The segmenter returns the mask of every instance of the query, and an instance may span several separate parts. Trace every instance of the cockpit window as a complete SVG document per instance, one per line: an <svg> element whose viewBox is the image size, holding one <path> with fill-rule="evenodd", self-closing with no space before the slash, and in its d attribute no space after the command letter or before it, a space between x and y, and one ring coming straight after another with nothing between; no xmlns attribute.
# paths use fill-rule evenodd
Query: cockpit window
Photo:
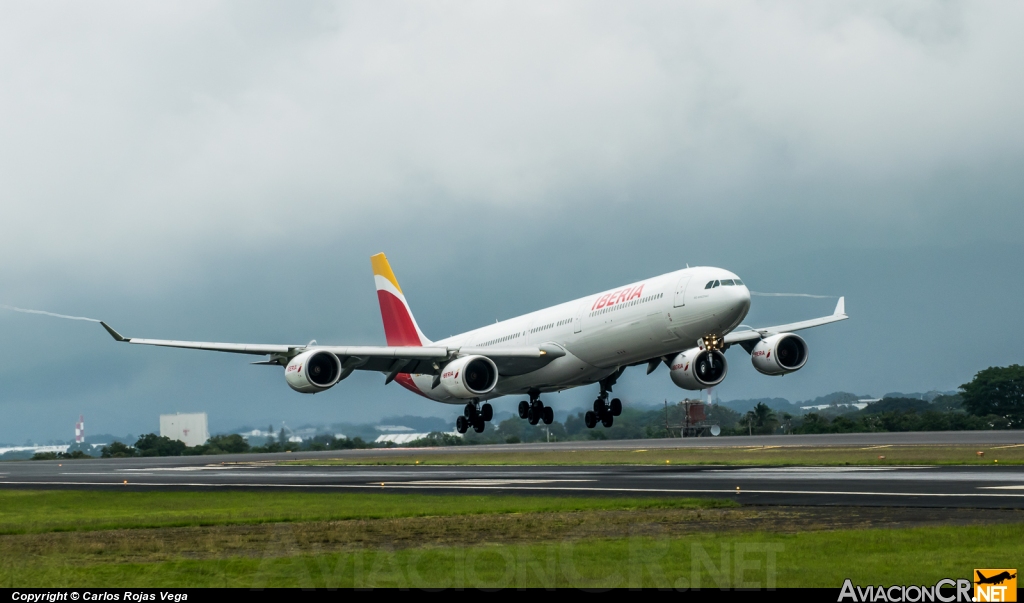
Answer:
<svg viewBox="0 0 1024 603"><path fill-rule="evenodd" d="M735 285L739 286L743 286L745 284L739 279L734 279L734 281Z"/></svg>
<svg viewBox="0 0 1024 603"><path fill-rule="evenodd" d="M732 279L726 279L721 281L721 285L724 286L733 286L733 284L734 284Z"/></svg>
<svg viewBox="0 0 1024 603"><path fill-rule="evenodd" d="M719 286L720 285L720 281L716 280L713 285L712 288L715 288Z"/></svg>
<svg viewBox="0 0 1024 603"><path fill-rule="evenodd" d="M714 281L710 281L706 284L705 289L711 289L714 285Z"/></svg>

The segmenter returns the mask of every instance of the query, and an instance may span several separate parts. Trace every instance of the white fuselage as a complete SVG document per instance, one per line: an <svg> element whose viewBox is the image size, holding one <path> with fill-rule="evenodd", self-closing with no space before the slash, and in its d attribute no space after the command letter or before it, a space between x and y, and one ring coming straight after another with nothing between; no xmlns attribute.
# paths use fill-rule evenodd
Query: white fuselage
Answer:
<svg viewBox="0 0 1024 603"><path fill-rule="evenodd" d="M745 317L750 307L750 293L743 284L705 289L711 281L738 280L735 274L718 268L696 267L665 274L483 327L436 342L441 347L510 348L549 343L559 345L567 353L538 370L521 375L500 378L494 390L480 398L491 399L506 395L556 391L596 382L612 374L621 367L675 354L696 347L699 338L712 334L723 336L737 327ZM432 388L433 375L412 375L413 383L422 395L437 401L464 404L465 400L450 397L442 388Z"/></svg>

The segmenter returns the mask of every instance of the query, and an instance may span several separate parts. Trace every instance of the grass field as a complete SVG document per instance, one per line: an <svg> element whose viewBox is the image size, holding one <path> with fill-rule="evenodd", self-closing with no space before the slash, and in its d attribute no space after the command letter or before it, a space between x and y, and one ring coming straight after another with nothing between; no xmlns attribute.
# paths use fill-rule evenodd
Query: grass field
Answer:
<svg viewBox="0 0 1024 603"><path fill-rule="evenodd" d="M0 490L0 534L12 534L140 528L176 527L366 519L389 519L430 516L439 517L492 513L525 513L636 509L694 509L738 506L734 501L674 498L658 499L645 498L631 499L432 495L412 496L403 494L372 493L230 492L137 492Z"/></svg>
<svg viewBox="0 0 1024 603"><path fill-rule="evenodd" d="M638 586L684 588L816 586L838 587L847 576L860 584L899 583L931 584L943 577L967 578L973 567L1015 567L1024 554L1024 512L991 510L851 508L744 508L727 501L668 499L576 499L494 496L433 496L379 493L329 493L0 491L0 587L114 586L361 587Z"/></svg>
<svg viewBox="0 0 1024 603"><path fill-rule="evenodd" d="M281 464L298 465L411 465L415 464L448 465L604 465L624 464L647 465L681 464L688 465L767 465L790 466L883 465L969 465L1024 464L1024 445L986 448L973 446L881 446L859 447L819 447L775 446L656 449L610 450L512 451L490 452L469 447L451 452L425 449L412 449L344 456L328 459L285 461Z"/></svg>

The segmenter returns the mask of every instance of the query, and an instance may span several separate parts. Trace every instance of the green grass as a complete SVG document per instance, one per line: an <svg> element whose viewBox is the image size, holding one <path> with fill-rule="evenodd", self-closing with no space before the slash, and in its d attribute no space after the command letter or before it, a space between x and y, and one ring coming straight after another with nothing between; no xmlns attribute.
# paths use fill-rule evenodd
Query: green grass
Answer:
<svg viewBox="0 0 1024 603"><path fill-rule="evenodd" d="M942 521L971 521L985 512L943 514L920 509L896 513L849 509L739 507L731 501L674 499L578 498L496 496L440 496L395 493L209 492L53 491L0 490L0 587L364 587L637 587L686 588L818 586L836 588L848 577L856 584L933 584L941 578L968 578L975 567L1017 567L1024 556L1024 523L1011 510L989 515L991 524L876 529L845 529L847 525L896 525L930 513ZM874 512L882 522L862 523Z"/></svg>
<svg viewBox="0 0 1024 603"><path fill-rule="evenodd" d="M932 446L807 447L799 446L733 446L665 449L602 450L516 451L489 452L469 446L455 451L421 450L404 450L321 459L282 461L286 465L523 465L613 465L618 464L651 465L681 464L686 465L718 465L827 466L850 465L1024 465L1024 447ZM984 456L977 455L978 450L984 452Z"/></svg>
<svg viewBox="0 0 1024 603"><path fill-rule="evenodd" d="M270 491L177 492L56 491L0 490L0 534L17 534L50 532L269 523L464 515L491 513L533 513L615 509L710 508L737 506L734 502L722 500L671 498L575 498L541 497L391 494L384 492L362 493L314 493Z"/></svg>
<svg viewBox="0 0 1024 603"><path fill-rule="evenodd" d="M178 559L159 563L79 563L54 556L25 560L6 559L0 565L0 587L61 586L184 587L188 586L279 587L521 587L530 586L714 588L723 587L839 587L847 577L860 585L903 584L931 585L943 578L969 578L974 567L1017 567L1024 556L1024 524L990 526L817 532L795 534L755 533L703 534L671 538L631 537L512 545L418 548L393 551L384 548L318 555L314 553L207 560ZM775 572L769 571L769 551L774 558Z"/></svg>

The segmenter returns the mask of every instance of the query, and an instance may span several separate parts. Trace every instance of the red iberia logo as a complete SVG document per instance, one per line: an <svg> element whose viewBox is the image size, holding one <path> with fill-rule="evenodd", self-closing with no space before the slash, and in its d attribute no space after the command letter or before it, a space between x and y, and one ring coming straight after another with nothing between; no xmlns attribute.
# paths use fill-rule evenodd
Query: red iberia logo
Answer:
<svg viewBox="0 0 1024 603"><path fill-rule="evenodd" d="M974 569L974 602L1017 602L1017 569Z"/></svg>
<svg viewBox="0 0 1024 603"><path fill-rule="evenodd" d="M592 306L592 310L597 310L605 307L614 305L642 297L643 293L644 283L638 286L622 289L604 295L597 299Z"/></svg>

